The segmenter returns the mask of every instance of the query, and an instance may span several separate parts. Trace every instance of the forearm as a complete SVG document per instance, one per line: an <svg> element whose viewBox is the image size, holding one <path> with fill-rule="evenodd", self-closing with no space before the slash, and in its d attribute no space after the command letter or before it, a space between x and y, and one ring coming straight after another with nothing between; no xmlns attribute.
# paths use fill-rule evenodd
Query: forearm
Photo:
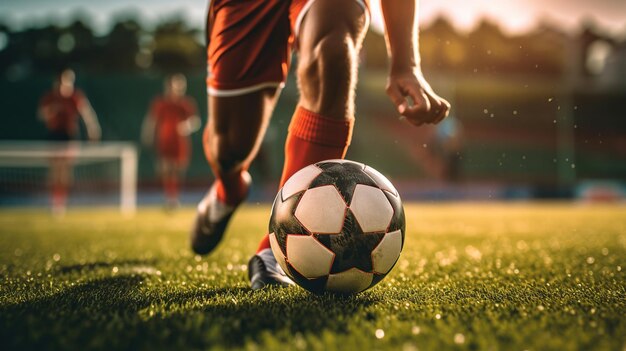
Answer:
<svg viewBox="0 0 626 351"><path fill-rule="evenodd" d="M417 8L418 4L417 0L381 0L381 6L386 29L386 39L388 52L390 59L390 66L391 72L401 72L418 69L420 64L417 38L418 32Z"/></svg>
<svg viewBox="0 0 626 351"><path fill-rule="evenodd" d="M79 108L80 114L84 122L90 139L93 140L99 140L101 133L100 127L96 113L90 105L84 105Z"/></svg>

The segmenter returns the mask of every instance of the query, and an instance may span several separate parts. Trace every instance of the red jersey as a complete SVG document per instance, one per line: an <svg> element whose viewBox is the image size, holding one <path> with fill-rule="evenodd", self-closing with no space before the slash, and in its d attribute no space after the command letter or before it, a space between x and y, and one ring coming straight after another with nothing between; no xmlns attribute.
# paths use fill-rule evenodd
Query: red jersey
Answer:
<svg viewBox="0 0 626 351"><path fill-rule="evenodd" d="M159 96L153 100L150 110L151 117L155 119L156 129L156 139L157 149L161 157L172 159L185 163L189 153L189 136L181 135L178 129L179 123L197 114L196 103L192 98L184 97L174 100L163 96Z"/></svg>
<svg viewBox="0 0 626 351"><path fill-rule="evenodd" d="M184 138L178 131L178 124L192 116L196 115L196 107L195 102L190 98L184 97L174 100L161 96L154 99L151 105L151 116L155 119L156 125L157 140L159 144L164 144L176 142L180 138Z"/></svg>
<svg viewBox="0 0 626 351"><path fill-rule="evenodd" d="M45 121L48 129L54 133L62 133L70 136L74 136L78 133L79 127L78 123L79 113L79 106L84 103L85 99L84 95L81 91L76 89L72 95L67 97L63 96L57 91L53 90L45 94L41 99L38 106L49 111Z"/></svg>

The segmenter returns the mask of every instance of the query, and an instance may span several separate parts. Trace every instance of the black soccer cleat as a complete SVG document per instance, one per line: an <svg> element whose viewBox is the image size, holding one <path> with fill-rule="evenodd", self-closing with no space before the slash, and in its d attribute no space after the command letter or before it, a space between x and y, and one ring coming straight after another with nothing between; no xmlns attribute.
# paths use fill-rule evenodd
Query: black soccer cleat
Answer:
<svg viewBox="0 0 626 351"><path fill-rule="evenodd" d="M250 260L248 264L248 276L253 290L261 289L267 286L286 287L293 285L294 283L290 278L285 275L279 267L275 270L270 270L259 255L254 255Z"/></svg>
<svg viewBox="0 0 626 351"><path fill-rule="evenodd" d="M191 234L191 247L196 254L205 255L213 251L222 239L231 218L238 206L231 206L218 201L216 187L212 186L210 190L199 204L197 210L196 219ZM247 171L244 175L249 190L251 182L251 179Z"/></svg>

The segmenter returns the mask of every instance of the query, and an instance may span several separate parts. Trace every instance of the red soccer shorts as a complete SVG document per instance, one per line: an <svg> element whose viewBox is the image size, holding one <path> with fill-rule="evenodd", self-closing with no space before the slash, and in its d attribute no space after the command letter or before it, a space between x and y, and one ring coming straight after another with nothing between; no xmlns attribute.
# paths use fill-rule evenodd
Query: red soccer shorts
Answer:
<svg viewBox="0 0 626 351"><path fill-rule="evenodd" d="M286 78L289 67L292 47L304 17L315 0L257 0L253 1L229 0L213 0L210 5L207 22L207 42L208 69L207 88L208 94L214 96L234 96L241 95L269 87L280 87ZM354 0L366 10L366 0Z"/></svg>

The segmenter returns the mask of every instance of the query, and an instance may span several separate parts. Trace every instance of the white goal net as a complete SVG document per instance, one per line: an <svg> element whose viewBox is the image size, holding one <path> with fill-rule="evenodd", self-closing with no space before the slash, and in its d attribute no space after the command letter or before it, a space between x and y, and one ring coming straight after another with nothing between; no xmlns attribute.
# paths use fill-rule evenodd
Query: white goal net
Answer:
<svg viewBox="0 0 626 351"><path fill-rule="evenodd" d="M137 150L133 143L111 142L89 143L81 142L44 142L0 141L0 206L23 206L48 204L51 184L51 169L56 162L63 162L70 179L68 188L70 205L118 205L123 213L135 213L137 198Z"/></svg>

